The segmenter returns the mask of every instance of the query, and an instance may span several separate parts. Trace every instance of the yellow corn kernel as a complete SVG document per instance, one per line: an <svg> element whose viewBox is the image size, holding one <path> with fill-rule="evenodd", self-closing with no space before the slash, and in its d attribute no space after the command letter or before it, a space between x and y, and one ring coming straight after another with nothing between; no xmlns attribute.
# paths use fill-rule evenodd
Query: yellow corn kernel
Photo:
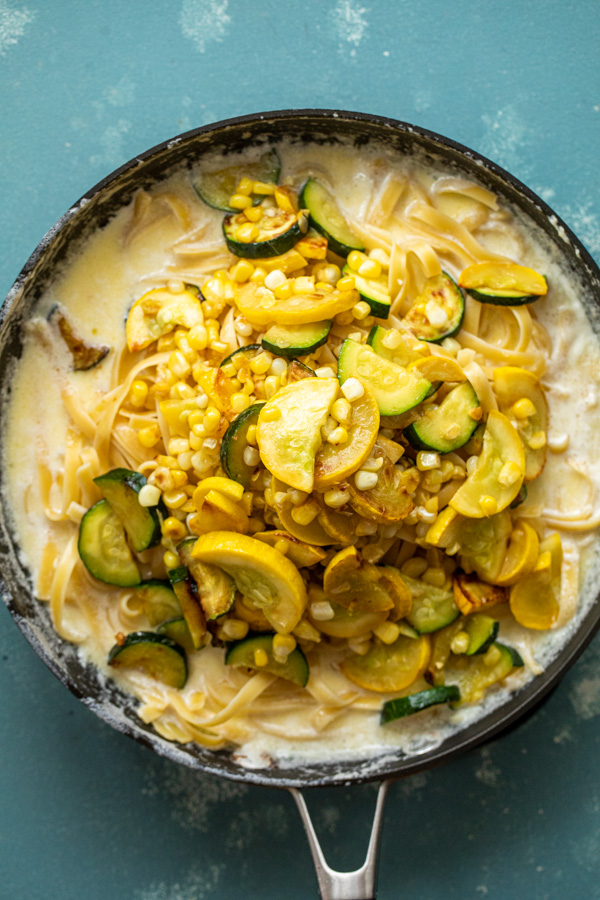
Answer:
<svg viewBox="0 0 600 900"><path fill-rule="evenodd" d="M495 514L498 510L498 505L496 499L490 496L486 495L481 497L479 501L479 505L486 516L490 516Z"/></svg>
<svg viewBox="0 0 600 900"><path fill-rule="evenodd" d="M360 266L357 273L362 277L375 279L380 277L382 273L382 265L376 260L367 258Z"/></svg>
<svg viewBox="0 0 600 900"><path fill-rule="evenodd" d="M210 427L213 431L220 422L221 414L217 407L210 405L206 410L204 414L203 424L205 428Z"/></svg>
<svg viewBox="0 0 600 900"><path fill-rule="evenodd" d="M208 341L208 333L206 327L202 324L196 324L188 333L188 343L193 350L197 351L206 349Z"/></svg>
<svg viewBox="0 0 600 900"><path fill-rule="evenodd" d="M262 219L263 215L263 210L261 205L246 207L244 214L249 221L254 223L258 222Z"/></svg>
<svg viewBox="0 0 600 900"><path fill-rule="evenodd" d="M170 333L158 339L157 344L157 352L169 352L175 348L175 341L174 334Z"/></svg>
<svg viewBox="0 0 600 900"><path fill-rule="evenodd" d="M163 521L162 526L162 536L171 538L175 541L182 540L187 534L187 530L184 524L174 517L170 516Z"/></svg>
<svg viewBox="0 0 600 900"><path fill-rule="evenodd" d="M271 408L266 408L261 411L261 419L266 422L273 422L279 420L281 417L281 411L275 405Z"/></svg>
<svg viewBox="0 0 600 900"><path fill-rule="evenodd" d="M246 440L248 444L252 446L256 446L257 442L257 436L256 438L257 430L256 424L251 424L248 428L246 434Z"/></svg>
<svg viewBox="0 0 600 900"><path fill-rule="evenodd" d="M249 362L249 369L255 374L265 374L269 369L272 363L272 359L271 355L264 352L261 352Z"/></svg>
<svg viewBox="0 0 600 900"><path fill-rule="evenodd" d="M229 198L229 206L233 209L242 210L247 207L252 206L252 200L248 195L236 193Z"/></svg>
<svg viewBox="0 0 600 900"><path fill-rule="evenodd" d="M233 394L230 400L231 406L235 413L240 413L247 409L250 404L249 398L247 394L242 392L237 393Z"/></svg>
<svg viewBox="0 0 600 900"><path fill-rule="evenodd" d="M314 276L300 276L294 279L293 288L293 294L313 293L315 289Z"/></svg>
<svg viewBox="0 0 600 900"><path fill-rule="evenodd" d="M264 268L259 266L255 268L250 278L250 282L261 284L264 282L267 272ZM256 207L256 209L260 209L260 207Z"/></svg>
<svg viewBox="0 0 600 900"><path fill-rule="evenodd" d="M181 507L186 503L188 496L186 492L181 490L174 490L165 493L163 496L164 501L169 508L173 509L177 509Z"/></svg>
<svg viewBox="0 0 600 900"><path fill-rule="evenodd" d="M351 251L347 258L347 263L350 268L354 271L358 272L360 267L368 258L365 254L360 251L355 250Z"/></svg>
<svg viewBox="0 0 600 900"><path fill-rule="evenodd" d="M173 374L177 376L178 379L185 378L191 373L191 367L184 355L180 350L172 351L169 357L168 364L169 368Z"/></svg>
<svg viewBox="0 0 600 900"><path fill-rule="evenodd" d="M301 640L307 641L320 642L321 640L321 634L307 619L302 619L293 631L294 635Z"/></svg>
<svg viewBox="0 0 600 900"><path fill-rule="evenodd" d="M131 386L129 394L129 403L135 407L140 408L144 406L148 395L148 383L142 380L134 380Z"/></svg>
<svg viewBox="0 0 600 900"><path fill-rule="evenodd" d="M385 621L375 628L373 632L384 644L393 644L398 638L400 634L400 628L396 623Z"/></svg>
<svg viewBox="0 0 600 900"><path fill-rule="evenodd" d="M286 280L286 281L278 285L275 288L273 292L278 299L288 299L292 295L293 289L293 285L291 280Z"/></svg>
<svg viewBox="0 0 600 900"><path fill-rule="evenodd" d="M447 578L445 570L441 567L429 566L421 576L422 581L436 587L443 588L446 582Z"/></svg>
<svg viewBox="0 0 600 900"><path fill-rule="evenodd" d="M546 445L547 439L546 433L543 431L538 431L533 434L527 441L528 445L532 450L536 450L540 449Z"/></svg>
<svg viewBox="0 0 600 900"><path fill-rule="evenodd" d="M333 285L322 281L320 281L315 284L315 289L321 293L333 293L334 289Z"/></svg>
<svg viewBox="0 0 600 900"><path fill-rule="evenodd" d="M363 320L370 314L371 310L369 305L366 301L362 300L355 304L352 310L353 317L358 320Z"/></svg>
<svg viewBox="0 0 600 900"><path fill-rule="evenodd" d="M254 665L258 667L264 667L268 662L268 656L266 652L263 648L258 648L254 650Z"/></svg>
<svg viewBox="0 0 600 900"><path fill-rule="evenodd" d="M517 419L525 419L535 415L537 409L531 399L523 397L514 404L512 411L514 415Z"/></svg>
<svg viewBox="0 0 600 900"><path fill-rule="evenodd" d="M280 376L269 375L265 380L264 385L265 396L269 399L279 390L280 384Z"/></svg>
<svg viewBox="0 0 600 900"><path fill-rule="evenodd" d="M241 640L247 636L249 629L249 624L241 619L230 618L223 623L222 630L225 638L231 640Z"/></svg>
<svg viewBox="0 0 600 900"><path fill-rule="evenodd" d="M253 193L254 185L254 181L246 176L242 176L237 185L235 191L236 195L244 195L248 196Z"/></svg>
<svg viewBox="0 0 600 900"><path fill-rule="evenodd" d="M274 194L274 198L279 208L288 213L294 213L296 210L293 196L289 188L279 186L275 188Z"/></svg>
<svg viewBox="0 0 600 900"><path fill-rule="evenodd" d="M286 649L290 654L296 648L297 642L293 635L289 634L284 635L276 634L273 639L273 650Z"/></svg>
<svg viewBox="0 0 600 900"><path fill-rule="evenodd" d="M349 291L355 289L355 280L353 276L342 276L336 283L336 288L341 291Z"/></svg>
<svg viewBox="0 0 600 900"><path fill-rule="evenodd" d="M164 565L167 569L171 569L179 567L181 563L178 555L173 552L169 550L164 553L163 558Z"/></svg>
<svg viewBox="0 0 600 900"><path fill-rule="evenodd" d="M402 564L400 571L409 577L418 578L423 574L428 567L425 559L421 557L411 557Z"/></svg>
<svg viewBox="0 0 600 900"><path fill-rule="evenodd" d="M258 181L255 181L253 187L253 194L265 196L274 194L275 190L277 186L273 183L266 183Z"/></svg>
<svg viewBox="0 0 600 900"><path fill-rule="evenodd" d="M147 448L152 448L160 441L161 437L160 429L157 424L153 424L148 427L140 430L138 433L138 439L143 446Z"/></svg>
<svg viewBox="0 0 600 900"><path fill-rule="evenodd" d="M231 277L234 282L239 283L247 282L254 270L254 265L249 260L243 259L237 262L233 267L231 271Z"/></svg>
<svg viewBox="0 0 600 900"><path fill-rule="evenodd" d="M239 483L231 479L219 476L211 476L200 481L194 491L193 497L196 507L200 509L205 496L211 491L215 491L238 502L242 499L244 491L243 486Z"/></svg>
<svg viewBox="0 0 600 900"><path fill-rule="evenodd" d="M352 414L352 408L350 402L344 398L338 398L333 404L331 412L333 418L343 425L347 426L350 422Z"/></svg>
<svg viewBox="0 0 600 900"><path fill-rule="evenodd" d="M491 668L497 664L501 657L501 652L499 648L493 644L492 645L483 657L483 661L485 665Z"/></svg>
<svg viewBox="0 0 600 900"><path fill-rule="evenodd" d="M348 433L346 429L342 426L338 426L331 431L327 438L327 442L333 445L339 445L345 443L348 439Z"/></svg>
<svg viewBox="0 0 600 900"><path fill-rule="evenodd" d="M460 631L453 639L450 646L452 653L457 654L464 654L468 649L470 641L468 633L464 631Z"/></svg>
<svg viewBox="0 0 600 900"><path fill-rule="evenodd" d="M501 485L505 487L508 487L514 484L517 480L523 476L523 471L517 464L511 461L507 461L503 466L498 475L498 480Z"/></svg>
<svg viewBox="0 0 600 900"><path fill-rule="evenodd" d="M207 302L222 301L225 293L223 280L215 277L208 280L202 287L202 294Z"/></svg>
<svg viewBox="0 0 600 900"><path fill-rule="evenodd" d="M320 509L316 501L311 499L299 506L294 507L291 512L292 519L298 524L303 525L308 525L314 520L319 513Z"/></svg>
<svg viewBox="0 0 600 900"><path fill-rule="evenodd" d="M245 243L250 243L256 240L259 235L259 229L254 223L248 222L238 227L235 233L235 239L240 242Z"/></svg>

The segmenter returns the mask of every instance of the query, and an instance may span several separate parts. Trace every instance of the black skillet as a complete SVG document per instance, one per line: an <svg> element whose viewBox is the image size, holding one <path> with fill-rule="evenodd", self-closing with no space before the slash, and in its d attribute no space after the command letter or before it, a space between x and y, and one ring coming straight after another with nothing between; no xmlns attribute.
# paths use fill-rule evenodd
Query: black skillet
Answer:
<svg viewBox="0 0 600 900"><path fill-rule="evenodd" d="M536 706L577 659L600 626L600 604L593 602L566 644L545 671L494 710L432 750L411 757L392 752L380 757L348 762L297 765L292 768L242 769L227 750L213 752L194 744L178 745L163 739L137 717L135 700L100 679L92 666L82 664L75 647L62 641L53 630L46 606L35 600L29 573L19 555L19 548L6 503L0 505L0 590L8 608L27 639L54 674L93 711L112 726L172 760L210 774L248 783L292 789L307 830L323 900L367 900L374 897L378 842L385 792L392 780L432 767L497 735ZM207 152L235 153L253 145L276 145L284 138L300 143L327 144L345 143L379 148L387 154L408 155L477 179L530 221L538 236L554 247L576 283L580 283L588 317L600 336L600 270L574 234L544 202L510 174L468 148L429 131L394 120L364 114L329 110L285 110L241 117L196 129L162 144L133 159L95 186L59 220L30 257L0 310L0 369L3 401L10 395L10 375L22 349L23 325L57 269L91 232L106 223L141 187L147 187L169 174L172 169L197 163ZM334 873L325 863L299 788L357 783L380 780L381 785L367 860L362 868L352 873ZM0 466L0 497L3 493L4 470ZM597 595L593 585L585 587L586 595Z"/></svg>

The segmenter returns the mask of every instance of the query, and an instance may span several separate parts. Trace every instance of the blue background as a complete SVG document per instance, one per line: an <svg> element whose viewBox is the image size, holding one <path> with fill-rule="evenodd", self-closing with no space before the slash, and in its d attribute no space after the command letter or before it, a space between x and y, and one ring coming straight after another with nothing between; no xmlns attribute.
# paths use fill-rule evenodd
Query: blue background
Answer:
<svg viewBox="0 0 600 900"><path fill-rule="evenodd" d="M466 143L512 171L552 205L600 262L600 64L600 4L595 0L533 2L446 0L279 0L174 0L0 0L0 295L4 295L37 242L66 209L94 183L135 154L181 131L234 115L277 108L334 107L382 114L412 122ZM5 900L171 900L316 898L316 880L295 806L288 794L213 780L168 763L111 730L78 703L44 668L2 608L0 612L0 799L0 899ZM501 739L439 769L394 785L388 802L382 849L379 898L487 900L597 900L600 895L600 789L596 764L600 734L600 638L596 640L536 716ZM313 792L308 798L332 865L349 869L362 861L374 798L373 786Z"/></svg>

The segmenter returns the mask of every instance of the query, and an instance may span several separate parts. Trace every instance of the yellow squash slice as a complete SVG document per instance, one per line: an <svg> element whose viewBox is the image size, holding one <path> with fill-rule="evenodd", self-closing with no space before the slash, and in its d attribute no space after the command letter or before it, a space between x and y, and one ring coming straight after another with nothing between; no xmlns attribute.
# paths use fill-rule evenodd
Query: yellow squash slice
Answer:
<svg viewBox="0 0 600 900"><path fill-rule="evenodd" d="M326 553L318 547L312 545L304 542L286 531L276 530L255 533L253 537L266 543L278 549L299 568L310 566L314 565L325 558ZM281 541L283 544L284 550L281 549Z"/></svg>
<svg viewBox="0 0 600 900"><path fill-rule="evenodd" d="M547 451L548 405L542 385L534 374L522 368L508 366L496 368L493 372L494 388L500 408L506 415L514 415L515 405L524 399L532 402L536 413L526 418L517 418L517 430L524 443L526 463L524 480L529 483L541 474L545 464Z"/></svg>
<svg viewBox="0 0 600 900"><path fill-rule="evenodd" d="M283 634L291 632L299 622L306 608L307 596L304 582L296 566L285 556L277 550L254 538L228 531L219 531L202 535L195 544L192 553L193 558L216 566L224 570L234 579L237 589L262 611L276 631Z"/></svg>
<svg viewBox="0 0 600 900"><path fill-rule="evenodd" d="M203 497L200 510L189 518L189 528L195 534L199 535L214 531L233 531L244 533L248 530L248 515L242 507L229 497L216 490L209 490L207 494Z"/></svg>
<svg viewBox="0 0 600 900"><path fill-rule="evenodd" d="M331 319L337 314L351 309L361 298L356 290L345 291L335 290L328 292L318 290L303 294L292 294L288 299L279 299L266 286L248 282L237 289L235 302L242 315L254 324L265 325L275 321L282 325L290 325L311 323Z"/></svg>
<svg viewBox="0 0 600 900"><path fill-rule="evenodd" d="M510 593L510 609L517 622L525 627L537 630L547 630L555 623L559 615L560 580L562 563L562 549L559 536L554 534L539 544L540 553L532 572L514 584Z"/></svg>
<svg viewBox="0 0 600 900"><path fill-rule="evenodd" d="M324 442L318 451L315 461L314 486L316 490L323 491L335 484L339 484L359 469L369 456L377 438L380 422L379 408L371 389L363 383L364 395L352 404L352 413L348 431L348 440L339 446Z"/></svg>
<svg viewBox="0 0 600 900"><path fill-rule="evenodd" d="M504 561L508 541L512 528L512 521L509 513L504 511L484 519L467 518L458 514L452 507L448 506L440 512L426 534L426 541L434 546L446 549L458 543L462 564L470 570L476 571L480 578L495 583Z"/></svg>
<svg viewBox="0 0 600 900"><path fill-rule="evenodd" d="M334 544L348 544L355 543L357 539L356 529L361 520L353 511L345 512L340 512L329 507L325 504L321 495L315 494L315 498L320 506L321 510L317 517L318 522L322 527L326 533L330 535L330 542Z"/></svg>
<svg viewBox="0 0 600 900"><path fill-rule="evenodd" d="M369 520L387 524L397 523L403 520L415 507L413 496L420 480L420 474L417 468L413 467L404 470L393 465L386 457L383 466L379 471L378 483L372 489L361 491L356 488L352 478L349 483L350 505L358 514Z"/></svg>
<svg viewBox="0 0 600 900"><path fill-rule="evenodd" d="M543 276L534 270L509 261L493 261L474 264L463 270L458 280L459 286L470 290L485 289L502 292L503 296L508 297L510 292L516 297L527 295L544 296L547 292L547 283Z"/></svg>
<svg viewBox="0 0 600 900"><path fill-rule="evenodd" d="M412 592L404 580L399 570L392 566L384 566L382 569L382 577L383 585L391 595L394 602L394 609L390 613L390 619L394 621L403 619L410 614L412 607Z"/></svg>
<svg viewBox="0 0 600 900"><path fill-rule="evenodd" d="M426 670L430 655L430 641L426 634L415 639L401 635L394 643L389 645L378 642L364 655L357 655L345 660L341 665L342 672L349 680L363 688L381 693L390 693L400 691L412 684Z"/></svg>
<svg viewBox="0 0 600 900"><path fill-rule="evenodd" d="M306 378L283 388L265 404L259 415L257 430L257 441L262 462L272 474L292 487L309 493L313 490L315 457L322 442L321 427L325 424L332 404L338 391L338 383L336 378Z"/></svg>
<svg viewBox="0 0 600 900"><path fill-rule="evenodd" d="M171 332L179 325L189 329L204 322L200 299L190 291L185 290L179 293L172 293L166 289L155 289L146 293L134 303L129 312L126 325L126 333L127 345L130 352L136 352L147 347L159 338Z"/></svg>
<svg viewBox="0 0 600 900"><path fill-rule="evenodd" d="M488 608L507 601L508 597L504 588L489 584L478 580L474 575L459 574L453 577L453 590L454 602L464 616L480 611L484 607Z"/></svg>
<svg viewBox="0 0 600 900"><path fill-rule="evenodd" d="M536 531L524 521L519 521L512 532L501 570L494 580L499 586L509 586L513 585L533 571L537 561L539 552L539 540Z"/></svg>
<svg viewBox="0 0 600 900"><path fill-rule="evenodd" d="M461 367L455 360L444 357L436 356L431 355L413 362L409 364L407 370L417 372L433 384L441 381L453 383L460 383L465 382L467 378Z"/></svg>
<svg viewBox="0 0 600 900"><path fill-rule="evenodd" d="M372 631L384 622L387 616L387 611L371 611L361 612L349 609L337 603L323 594L323 599L327 599L331 606L334 614L332 619L324 620L316 620L312 618L309 605L309 618L313 625L321 632L332 637L351 640L357 637L365 635Z"/></svg>
<svg viewBox="0 0 600 900"><path fill-rule="evenodd" d="M450 506L459 513L470 518L480 518L506 509L516 497L522 484L525 470L525 455L522 441L506 416L492 409L489 414L483 441L483 449L474 472L469 476L450 501ZM487 503L491 499L494 503Z"/></svg>
<svg viewBox="0 0 600 900"><path fill-rule="evenodd" d="M394 602L382 579L383 571L378 567L363 560L353 545L338 552L329 563L324 571L323 586L325 593L339 604L354 611L363 612L375 612L388 610L394 608Z"/></svg>

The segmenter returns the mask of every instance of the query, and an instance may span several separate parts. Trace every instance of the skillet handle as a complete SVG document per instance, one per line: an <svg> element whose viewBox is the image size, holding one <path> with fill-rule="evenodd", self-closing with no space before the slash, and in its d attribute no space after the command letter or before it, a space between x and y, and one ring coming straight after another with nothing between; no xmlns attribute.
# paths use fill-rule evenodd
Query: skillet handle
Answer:
<svg viewBox="0 0 600 900"><path fill-rule="evenodd" d="M305 828L317 875L321 900L375 900L379 849L384 806L387 793L393 779L389 779L380 783L377 798L371 834L365 862L359 869L349 872L338 872L328 866L320 845L302 792L294 788L289 789L296 803Z"/></svg>

